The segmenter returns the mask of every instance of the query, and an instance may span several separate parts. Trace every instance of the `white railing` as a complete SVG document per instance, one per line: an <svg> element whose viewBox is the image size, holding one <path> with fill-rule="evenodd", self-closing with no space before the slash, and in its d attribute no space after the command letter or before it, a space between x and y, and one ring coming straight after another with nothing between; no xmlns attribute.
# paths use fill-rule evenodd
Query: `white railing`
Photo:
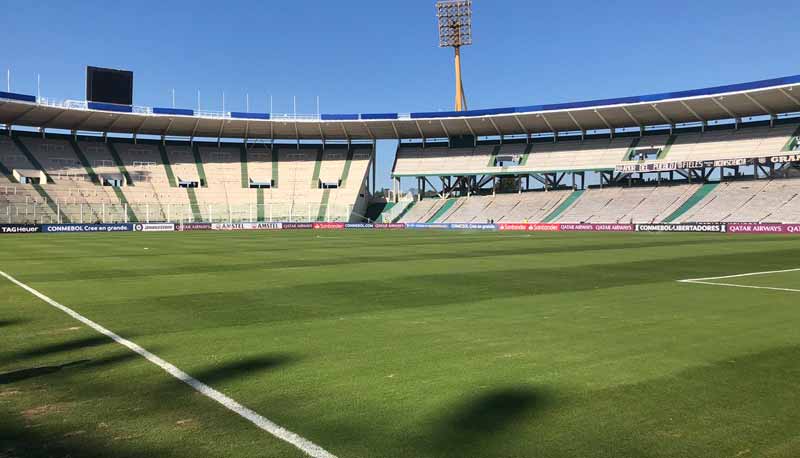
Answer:
<svg viewBox="0 0 800 458"><path fill-rule="evenodd" d="M39 97L36 103L43 106L75 110L90 110L87 101L75 100L68 99L66 100ZM270 121L313 122L323 121L321 114L292 113L270 113ZM231 112L225 111L201 110L194 110L193 116L202 118L221 119L239 119L231 117ZM142 106L132 106L132 112L138 114L153 115L153 108ZM398 119L405 120L411 119L410 113L402 113L398 115ZM332 122L338 122L336 119Z"/></svg>

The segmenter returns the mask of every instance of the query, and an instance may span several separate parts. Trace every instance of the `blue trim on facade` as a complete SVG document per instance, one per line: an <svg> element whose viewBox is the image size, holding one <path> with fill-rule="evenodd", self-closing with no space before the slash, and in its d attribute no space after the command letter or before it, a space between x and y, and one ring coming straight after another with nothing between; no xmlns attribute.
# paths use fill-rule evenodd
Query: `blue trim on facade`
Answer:
<svg viewBox="0 0 800 458"><path fill-rule="evenodd" d="M249 119L266 120L270 120L270 113L259 113L231 112L230 114L231 118L240 119Z"/></svg>
<svg viewBox="0 0 800 458"><path fill-rule="evenodd" d="M94 102L89 101L86 106L90 109L95 110L129 113L133 112L133 107L126 105L121 105L108 103Z"/></svg>
<svg viewBox="0 0 800 458"><path fill-rule="evenodd" d="M6 99L23 101L28 102L36 102L36 96L15 93L7 92L0 91L0 98Z"/></svg>
<svg viewBox="0 0 800 458"><path fill-rule="evenodd" d="M761 89L784 85L800 83L800 74L786 77L698 89L636 96L554 104L532 105L528 106L456 112L429 112L411 113L411 119L430 118L465 117L480 116L500 114L536 112L585 108L612 105L652 102L690 97L705 96L750 90Z"/></svg>
<svg viewBox="0 0 800 458"><path fill-rule="evenodd" d="M320 114L321 120L359 120L359 114Z"/></svg>
<svg viewBox="0 0 800 458"><path fill-rule="evenodd" d="M163 108L157 107L152 108L154 114L169 115L194 116L194 110L190 109Z"/></svg>
<svg viewBox="0 0 800 458"><path fill-rule="evenodd" d="M398 113L370 113L368 114L361 114L360 116L362 120L395 120L399 118Z"/></svg>

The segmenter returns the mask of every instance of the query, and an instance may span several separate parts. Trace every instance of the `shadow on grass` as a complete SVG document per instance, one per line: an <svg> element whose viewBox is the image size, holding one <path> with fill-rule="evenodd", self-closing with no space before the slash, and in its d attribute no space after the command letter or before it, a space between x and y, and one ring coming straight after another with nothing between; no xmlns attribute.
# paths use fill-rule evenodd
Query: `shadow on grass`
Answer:
<svg viewBox="0 0 800 458"><path fill-rule="evenodd" d="M24 324L30 321L31 320L23 319L0 319L0 328L13 326L16 325Z"/></svg>
<svg viewBox="0 0 800 458"><path fill-rule="evenodd" d="M456 405L441 419L436 422L438 426L431 434L429 443L435 451L473 450L478 444L482 447L488 446L502 434L524 424L553 404L553 396L546 391L529 386L513 386L495 389L466 400Z"/></svg>
<svg viewBox="0 0 800 458"><path fill-rule="evenodd" d="M93 336L84 338L71 340L52 344L44 345L34 349L21 352L17 357L26 358L31 358L45 356L96 347L108 344L113 343L111 339L105 336Z"/></svg>
<svg viewBox="0 0 800 458"><path fill-rule="evenodd" d="M55 373L65 369L85 364L90 361L85 359L57 365L43 366L18 370L4 373L0 373L0 385L4 385L22 381L41 376Z"/></svg>
<svg viewBox="0 0 800 458"><path fill-rule="evenodd" d="M237 361L206 368L192 373L192 376L201 381L210 385L229 379L239 379L247 377L255 376L261 373L274 370L283 366L297 362L299 358L295 356L287 354L269 354L256 357L252 357Z"/></svg>
<svg viewBox="0 0 800 458"><path fill-rule="evenodd" d="M129 351L126 351L121 353L106 357L94 359L82 359L61 364L42 366L22 369L3 373L0 373L0 385L5 385L20 382L27 380L60 372L65 369L78 368L81 370L86 370L102 368L119 364L136 359L141 357L137 354Z"/></svg>

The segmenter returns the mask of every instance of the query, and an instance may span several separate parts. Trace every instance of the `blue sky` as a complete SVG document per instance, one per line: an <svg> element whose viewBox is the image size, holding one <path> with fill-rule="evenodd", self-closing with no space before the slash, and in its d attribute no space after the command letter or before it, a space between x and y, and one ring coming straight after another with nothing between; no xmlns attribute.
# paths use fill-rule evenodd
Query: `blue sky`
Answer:
<svg viewBox="0 0 800 458"><path fill-rule="evenodd" d="M273 94L274 112L292 112L292 96L297 96L299 113L315 113L317 95L324 113L436 111L453 108L452 51L438 48L434 0L371 1L365 0L232 1L220 2L175 0L123 2L88 0L71 2L0 0L3 51L0 55L0 70L12 69L12 91L36 94L36 73L41 74L43 97L83 99L85 65L123 68L135 71L135 105L171 106L171 89L177 90L177 107L196 108L196 91L200 89L203 109L220 110L224 90L227 111L244 111L246 93L250 93L251 111L266 111L268 94ZM474 45L464 50L464 81L470 108L524 105L654 93L800 74L798 58L800 2L792 1L588 1L474 0ZM379 146L379 184L388 185L394 146L389 141Z"/></svg>

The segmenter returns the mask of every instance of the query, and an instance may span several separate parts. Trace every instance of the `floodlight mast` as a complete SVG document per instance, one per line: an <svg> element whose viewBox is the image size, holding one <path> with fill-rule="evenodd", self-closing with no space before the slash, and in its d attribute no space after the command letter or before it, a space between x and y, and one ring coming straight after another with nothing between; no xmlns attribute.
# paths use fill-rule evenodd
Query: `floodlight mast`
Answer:
<svg viewBox="0 0 800 458"><path fill-rule="evenodd" d="M455 111L463 111L467 109L466 99L461 76L461 59L460 50L461 46L467 46L472 44L471 24L472 10L472 0L443 0L436 3L439 33L439 47L454 47L455 63Z"/></svg>

